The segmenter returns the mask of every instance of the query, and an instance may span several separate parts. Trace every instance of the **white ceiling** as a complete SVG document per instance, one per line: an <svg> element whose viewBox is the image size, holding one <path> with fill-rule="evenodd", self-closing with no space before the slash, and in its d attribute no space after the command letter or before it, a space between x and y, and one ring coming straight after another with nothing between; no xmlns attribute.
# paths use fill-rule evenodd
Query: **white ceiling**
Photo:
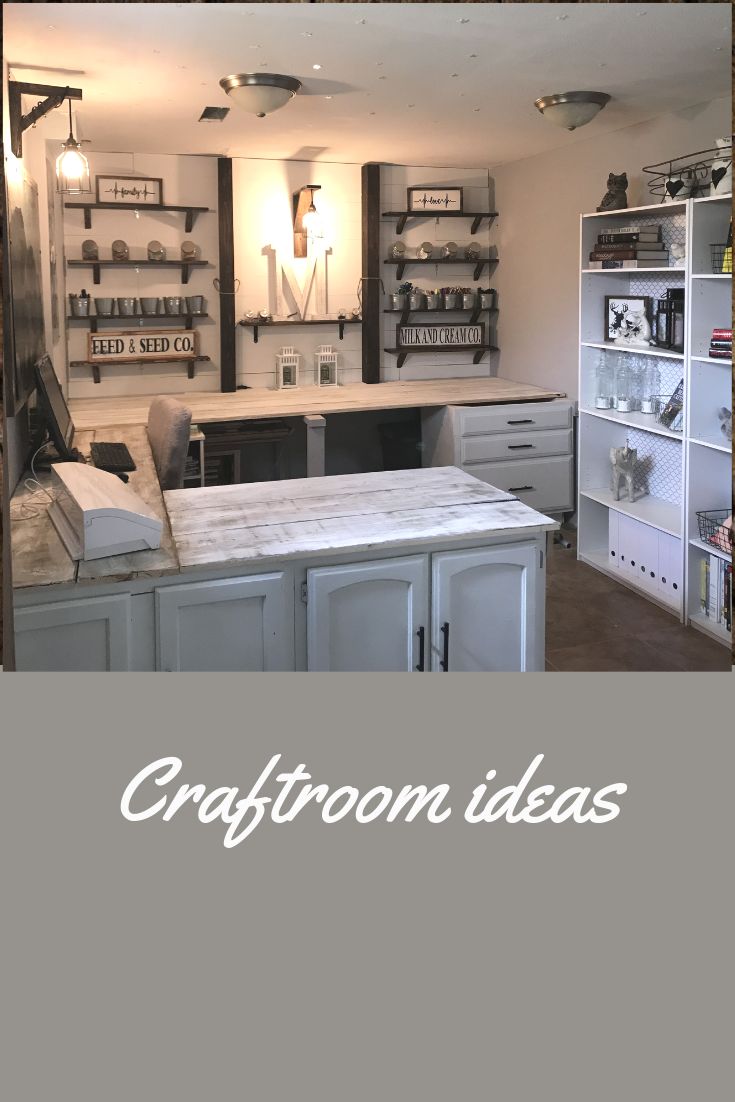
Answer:
<svg viewBox="0 0 735 1102"><path fill-rule="evenodd" d="M75 108L81 137L97 150L213 154L266 158L491 167L730 94L730 4L178 4L25 4L4 4L4 55L16 79L82 87L85 97ZM225 122L197 122L204 106L231 104L217 82L227 73L255 71L282 72L302 79L305 88L288 106L264 119L253 118L233 105ZM612 94L612 101L589 126L570 134L545 121L532 104L539 95L574 89L596 89ZM66 137L65 112L55 111L42 123L47 137Z"/></svg>

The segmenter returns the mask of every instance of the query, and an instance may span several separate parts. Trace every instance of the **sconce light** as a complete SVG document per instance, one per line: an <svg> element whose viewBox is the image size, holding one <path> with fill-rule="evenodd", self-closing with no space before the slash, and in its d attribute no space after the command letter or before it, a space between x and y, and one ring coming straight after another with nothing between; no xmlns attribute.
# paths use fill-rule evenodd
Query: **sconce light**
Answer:
<svg viewBox="0 0 735 1102"><path fill-rule="evenodd" d="M73 195L91 192L89 165L73 135L72 122L71 100L69 100L69 120L70 130L68 139L62 144L62 151L56 161L57 192Z"/></svg>
<svg viewBox="0 0 735 1102"><path fill-rule="evenodd" d="M591 121L610 100L610 94L594 91L573 91L545 96L536 100L534 104L544 117L555 124L571 131Z"/></svg>
<svg viewBox="0 0 735 1102"><path fill-rule="evenodd" d="M13 81L8 82L8 101L11 147L13 155L17 158L22 158L22 133L50 111L62 105L65 99L82 99L82 90L77 88L51 86ZM22 102L20 97L24 94L42 96L46 97L26 114L22 114Z"/></svg>
<svg viewBox="0 0 735 1102"><path fill-rule="evenodd" d="M320 185L308 185L303 187L297 192L293 193L294 249L294 258L306 257L308 253L308 241L323 237L322 221L314 203L314 192L320 189Z"/></svg>

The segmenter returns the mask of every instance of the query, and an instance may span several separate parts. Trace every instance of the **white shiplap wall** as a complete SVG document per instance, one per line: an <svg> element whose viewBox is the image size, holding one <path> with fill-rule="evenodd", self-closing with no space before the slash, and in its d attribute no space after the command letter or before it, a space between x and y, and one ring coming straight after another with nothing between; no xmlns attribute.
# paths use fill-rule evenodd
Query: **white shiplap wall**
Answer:
<svg viewBox="0 0 735 1102"><path fill-rule="evenodd" d="M475 236L470 235L471 221L462 219L408 221L400 238L396 234L396 220L381 219L381 272L386 292L381 305L381 349L396 346L395 328L397 316L383 313L382 308L390 305L388 294L398 288L395 268L383 263L393 242L399 240L405 244L407 255L415 257L417 248L424 240L438 246L453 240L460 248L476 240L485 256L496 240L494 229L485 220ZM406 209L408 186L463 187L463 209L470 211L495 210L492 182L486 169L444 169L408 166L384 166L381 172L381 211ZM444 352L409 357L398 374L396 357L381 351L381 380L451 378L496 375L497 354L489 354L477 365L473 365L471 354ZM424 290L445 286L494 287L494 268L484 271L477 284L472 283L473 265L469 262L465 265L422 268L407 266L403 278ZM494 315L489 315L491 343L497 343L494 338ZM431 322L432 316L422 315L415 319L418 323ZM488 314L480 318L488 326ZM447 315L460 321L462 315Z"/></svg>
<svg viewBox="0 0 735 1102"><path fill-rule="evenodd" d="M64 246L67 259L81 259L82 241L90 237L98 243L100 259L111 259L111 241L122 238L128 245L131 259L146 259L148 241L159 240L166 249L167 259L178 259L182 240L190 239L200 246L201 256L212 266L191 270L188 284L182 287L178 269L102 269L100 285L93 285L91 269L66 268L66 296L60 306L65 317L69 312L68 294L85 288L92 297L191 295L203 294L208 318L194 323L200 335L200 354L210 356L212 362L197 364L195 380L188 380L185 364L105 365L100 384L94 384L89 369L70 368L68 384L70 398L216 390L220 389L219 298L211 283L218 274L217 158L210 157L149 155L126 153L89 153L93 193L95 175L123 172L135 175L162 178L164 203L210 207L210 212L197 215L192 232L186 234L184 213L141 211L139 219L133 211L93 211L91 230L85 230L82 211L64 209ZM68 326L68 362L87 359L87 328L78 322ZM113 331L118 327L108 323L99 331ZM136 327L121 319L120 329Z"/></svg>
<svg viewBox="0 0 735 1102"><path fill-rule="evenodd" d="M335 317L341 309L349 313L358 305L357 287L361 269L361 166L320 162L251 160L239 158L233 160L234 236L235 276L241 283L235 300L237 321L249 310L267 309L275 316L289 313L271 247L287 260L293 259L292 194L305 184L321 185L314 201L324 222L326 245L331 249L326 258L327 281L326 314ZM340 381L345 383L361 381L361 326L346 326L344 340L339 342L337 324L274 329L260 328L258 344L254 344L251 331L238 327L236 336L238 384L271 389L275 384L275 356L283 345L292 345L301 355L301 386L313 381L314 352L320 344L331 343L339 352ZM319 314L314 291L307 307L307 316ZM307 260L294 260L295 275L301 280Z"/></svg>

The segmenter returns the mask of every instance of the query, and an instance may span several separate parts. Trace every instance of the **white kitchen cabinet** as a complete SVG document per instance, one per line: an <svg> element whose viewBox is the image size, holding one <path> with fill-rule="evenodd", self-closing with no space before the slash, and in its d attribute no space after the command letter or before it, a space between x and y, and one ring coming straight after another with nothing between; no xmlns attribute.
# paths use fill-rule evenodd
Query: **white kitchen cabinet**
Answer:
<svg viewBox="0 0 735 1102"><path fill-rule="evenodd" d="M427 644L429 603L429 556L423 555L314 568L307 571L307 668L311 671L376 671L404 672L423 668Z"/></svg>
<svg viewBox="0 0 735 1102"><path fill-rule="evenodd" d="M431 669L452 672L487 671L527 671L543 669L543 641L536 618L538 610L537 593L543 594L543 587L538 584L542 553L537 544L525 543L461 551L438 553L432 558Z"/></svg>
<svg viewBox="0 0 735 1102"><path fill-rule="evenodd" d="M288 671L294 669L293 595L293 575L286 570L266 574L160 587L156 590L157 668L164 671L218 671L233 672Z"/></svg>
<svg viewBox="0 0 735 1102"><path fill-rule="evenodd" d="M131 598L129 593L50 602L14 610L16 670L31 672L108 672L129 670L131 651Z"/></svg>

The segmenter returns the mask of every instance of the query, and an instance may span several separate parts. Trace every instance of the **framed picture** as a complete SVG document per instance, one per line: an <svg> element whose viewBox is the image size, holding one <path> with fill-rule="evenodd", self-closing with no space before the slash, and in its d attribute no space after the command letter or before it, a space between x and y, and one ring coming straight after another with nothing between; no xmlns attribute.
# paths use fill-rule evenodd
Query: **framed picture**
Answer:
<svg viewBox="0 0 735 1102"><path fill-rule="evenodd" d="M650 325L651 319L651 298L647 296L632 296L623 294L618 296L605 295L605 319L604 340L611 341L629 331L631 322L639 314Z"/></svg>
<svg viewBox="0 0 735 1102"><path fill-rule="evenodd" d="M97 175L96 180L96 202L101 203L112 203L144 205L155 205L159 206L163 204L162 179L157 178L130 177L123 175Z"/></svg>
<svg viewBox="0 0 735 1102"><path fill-rule="evenodd" d="M461 213L463 208L463 191L462 187L452 188L436 188L408 187L407 192L407 209L412 212Z"/></svg>

